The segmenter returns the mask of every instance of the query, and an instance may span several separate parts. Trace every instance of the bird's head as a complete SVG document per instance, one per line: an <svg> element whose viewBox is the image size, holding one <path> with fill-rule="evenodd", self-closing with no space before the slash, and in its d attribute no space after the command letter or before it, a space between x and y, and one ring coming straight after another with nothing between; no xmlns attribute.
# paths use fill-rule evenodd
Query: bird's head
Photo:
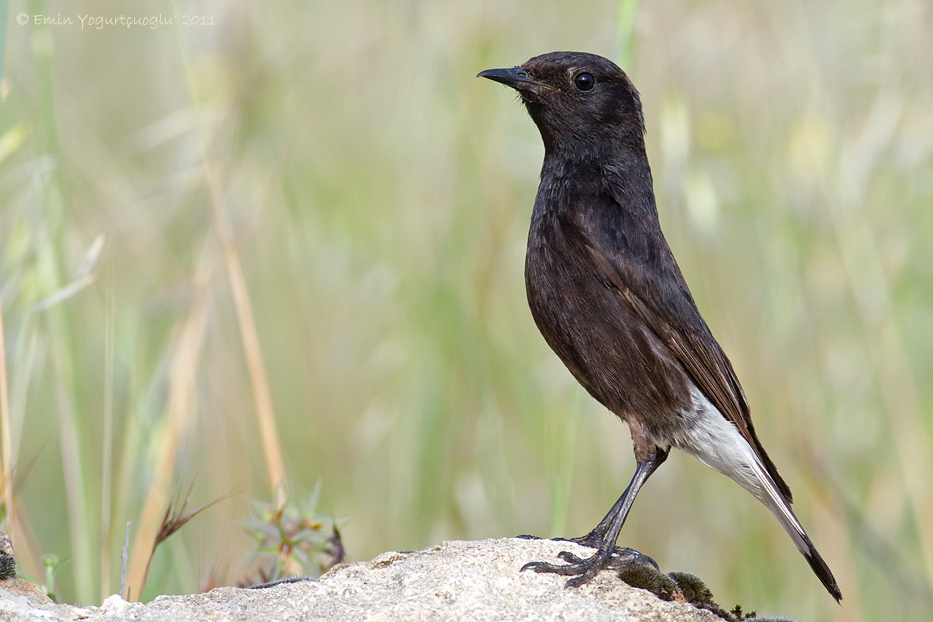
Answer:
<svg viewBox="0 0 933 622"><path fill-rule="evenodd" d="M616 149L625 144L643 149L644 126L640 99L637 90L624 72L612 61L593 54L574 52L553 52L532 58L520 66L504 69L491 69L480 72L477 77L484 77L515 88L541 133L547 151L552 152L570 149L579 153L597 153L606 148Z"/></svg>

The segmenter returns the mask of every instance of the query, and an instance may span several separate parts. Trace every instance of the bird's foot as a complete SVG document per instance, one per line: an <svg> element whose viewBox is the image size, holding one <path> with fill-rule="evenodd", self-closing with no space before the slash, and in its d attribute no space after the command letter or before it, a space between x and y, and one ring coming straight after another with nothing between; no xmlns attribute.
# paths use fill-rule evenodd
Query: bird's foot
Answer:
<svg viewBox="0 0 933 622"><path fill-rule="evenodd" d="M650 557L628 547L624 547L614 546L610 560L616 560L609 563L610 567L618 566L622 564L629 565L633 563L650 565L659 570L658 564ZM573 538L566 540L594 549L601 550L604 544L605 534L594 530L584 536Z"/></svg>
<svg viewBox="0 0 933 622"><path fill-rule="evenodd" d="M605 537L605 533L598 530L594 530L583 536L568 539L568 541L576 543L591 548L598 549L602 548ZM616 550L620 550L618 546Z"/></svg>
<svg viewBox="0 0 933 622"><path fill-rule="evenodd" d="M544 562L530 562L524 565L520 571L531 569L537 573L551 573L573 577L566 582L566 587L579 587L590 580L603 569L629 567L633 565L650 565L658 569L657 563L651 558L629 548L615 547L610 551L605 551L597 546L591 548L599 548L596 554L588 558L581 558L567 551L563 551L558 554L558 558L568 563L560 565Z"/></svg>

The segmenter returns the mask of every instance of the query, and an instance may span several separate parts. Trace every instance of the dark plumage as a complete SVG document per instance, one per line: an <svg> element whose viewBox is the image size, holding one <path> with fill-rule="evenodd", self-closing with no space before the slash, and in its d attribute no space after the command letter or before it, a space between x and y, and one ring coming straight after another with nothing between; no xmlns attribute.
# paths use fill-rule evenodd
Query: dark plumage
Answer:
<svg viewBox="0 0 933 622"><path fill-rule="evenodd" d="M545 157L529 234L525 271L527 296L533 317L545 340L590 394L629 425L638 467L631 483L609 513L590 534L577 540L599 550L586 561L566 553L561 556L568 564L531 563L525 567L574 576L567 585L581 585L607 565L619 564L635 553L615 547L617 537L639 488L675 447L685 450L742 485L773 511L833 598L842 599L834 577L791 510L791 492L757 438L744 393L729 361L702 318L660 228L644 141L644 126L639 94L625 73L608 59L586 53L556 52L533 58L517 68L486 70L478 74L516 89L545 142Z"/></svg>

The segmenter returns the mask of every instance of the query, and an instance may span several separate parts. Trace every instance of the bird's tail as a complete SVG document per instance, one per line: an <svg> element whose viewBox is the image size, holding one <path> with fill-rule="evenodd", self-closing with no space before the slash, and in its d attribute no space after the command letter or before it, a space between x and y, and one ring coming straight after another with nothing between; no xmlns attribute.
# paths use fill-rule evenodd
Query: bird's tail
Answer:
<svg viewBox="0 0 933 622"><path fill-rule="evenodd" d="M734 480L768 507L794 541L799 551L804 555L814 572L837 602L842 598L841 592L828 566L816 550L799 521L793 513L789 496L784 494L769 473L760 455L734 425L719 413L717 409L698 391L693 394L694 410L685 414L691 417L688 422L671 441L673 445L694 455L704 463Z"/></svg>
<svg viewBox="0 0 933 622"><path fill-rule="evenodd" d="M791 537L799 551L804 555L813 571L836 601L841 602L842 594L830 569L810 540L804 529L790 507L790 502L781 494L776 485L760 462L756 460L752 466L760 486L754 487L746 486L744 482L738 482L754 494L773 514Z"/></svg>

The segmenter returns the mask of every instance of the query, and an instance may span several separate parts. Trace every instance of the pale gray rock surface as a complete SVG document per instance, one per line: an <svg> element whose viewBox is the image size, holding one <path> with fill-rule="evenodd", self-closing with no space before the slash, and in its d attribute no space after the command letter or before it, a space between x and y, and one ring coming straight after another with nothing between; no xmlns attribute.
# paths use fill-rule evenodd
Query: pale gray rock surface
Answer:
<svg viewBox="0 0 933 622"><path fill-rule="evenodd" d="M528 560L552 560L564 549L586 557L593 551L572 543L514 538L474 542L452 541L416 552L387 552L368 562L339 565L317 580L282 584L260 589L218 588L203 594L159 597L147 604L127 603L113 596L100 607L79 608L62 605L31 603L0 589L0 620L65 620L86 619L113 622L136 621L290 621L390 622L399 621L529 621L722 622L719 616L686 603L664 602L649 592L627 586L613 572L605 571L581 588L566 589L563 576L518 571Z"/></svg>

